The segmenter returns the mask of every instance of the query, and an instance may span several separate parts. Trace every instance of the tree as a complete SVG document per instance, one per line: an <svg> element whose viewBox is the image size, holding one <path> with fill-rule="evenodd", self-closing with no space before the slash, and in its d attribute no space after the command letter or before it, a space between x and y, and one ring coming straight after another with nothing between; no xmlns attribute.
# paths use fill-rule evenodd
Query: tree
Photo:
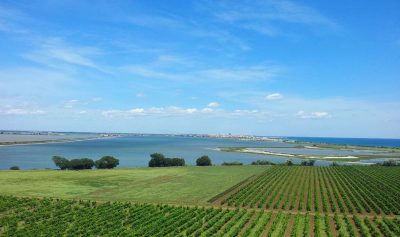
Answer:
<svg viewBox="0 0 400 237"><path fill-rule="evenodd" d="M399 166L400 164L400 162L399 162L395 160L385 160L387 161L383 161L383 163L378 163L379 165L386 166Z"/></svg>
<svg viewBox="0 0 400 237"><path fill-rule="evenodd" d="M56 166L60 168L62 170L68 169L69 167L69 160L63 157L59 156L53 156L52 159Z"/></svg>
<svg viewBox="0 0 400 237"><path fill-rule="evenodd" d="M338 166L340 165L336 162L333 162L329 165L332 166Z"/></svg>
<svg viewBox="0 0 400 237"><path fill-rule="evenodd" d="M288 166L292 166L293 164L292 160L288 159L290 160L286 160L285 164Z"/></svg>
<svg viewBox="0 0 400 237"><path fill-rule="evenodd" d="M212 164L211 160L208 156L204 155L200 157L196 160L196 165L199 166L211 166Z"/></svg>
<svg viewBox="0 0 400 237"><path fill-rule="evenodd" d="M151 157L150 161L149 162L149 167L160 167L179 166L185 166L185 160L181 158L167 158L162 154L158 153L154 153L150 155Z"/></svg>
<svg viewBox="0 0 400 237"><path fill-rule="evenodd" d="M96 161L95 162L94 164L97 169L110 169L114 168L119 165L119 160L115 158L112 156L105 156L100 159Z"/></svg>
<svg viewBox="0 0 400 237"><path fill-rule="evenodd" d="M302 166L314 166L315 160L302 160L301 163Z"/></svg>
<svg viewBox="0 0 400 237"><path fill-rule="evenodd" d="M185 166L185 160L181 158L165 158L166 160L166 166Z"/></svg>
<svg viewBox="0 0 400 237"><path fill-rule="evenodd" d="M274 165L276 164L272 162L267 160L258 160L253 162L252 161L251 165Z"/></svg>
<svg viewBox="0 0 400 237"><path fill-rule="evenodd" d="M243 165L243 163L235 161L233 162L224 162L220 165L225 166L239 166Z"/></svg>
<svg viewBox="0 0 400 237"><path fill-rule="evenodd" d="M163 154L159 153L154 153L150 155L151 158L149 162L149 167L164 167L165 165L165 161L164 163L165 157Z"/></svg>
<svg viewBox="0 0 400 237"><path fill-rule="evenodd" d="M75 170L88 169L92 169L92 168L94 165L94 161L91 159L87 158L84 158L80 159L73 159L69 161L69 169Z"/></svg>
<svg viewBox="0 0 400 237"><path fill-rule="evenodd" d="M10 170L20 170L19 166L12 166L11 165Z"/></svg>

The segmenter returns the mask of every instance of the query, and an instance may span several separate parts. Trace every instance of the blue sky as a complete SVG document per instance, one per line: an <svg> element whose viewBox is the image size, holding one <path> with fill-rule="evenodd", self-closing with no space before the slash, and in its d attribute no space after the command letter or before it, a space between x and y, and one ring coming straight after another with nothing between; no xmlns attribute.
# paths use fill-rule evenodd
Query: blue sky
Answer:
<svg viewBox="0 0 400 237"><path fill-rule="evenodd" d="M6 1L0 1L0 129L76 131L167 133L221 133L296 136L375 137L400 137L400 2L395 0L373 1L280 1L276 0L250 1L25 1Z"/></svg>

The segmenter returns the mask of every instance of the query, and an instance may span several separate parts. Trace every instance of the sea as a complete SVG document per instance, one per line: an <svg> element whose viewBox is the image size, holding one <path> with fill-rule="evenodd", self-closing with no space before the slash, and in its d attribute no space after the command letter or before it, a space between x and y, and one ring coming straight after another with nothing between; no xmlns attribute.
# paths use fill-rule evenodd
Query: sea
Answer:
<svg viewBox="0 0 400 237"><path fill-rule="evenodd" d="M247 164L257 160L267 160L277 163L284 163L288 158L280 156L224 152L218 151L217 147L275 147L292 148L296 145L275 141L264 141L242 140L202 137L196 137L165 135L132 135L128 136L109 138L103 138L72 142L23 145L0 146L0 169L8 169L12 166L18 166L22 169L52 169L56 168L51 160L52 156L58 155L69 159L78 158L90 158L95 160L107 155L114 156L120 160L120 167L140 167L147 166L150 158L150 154L158 152L163 154L167 157L174 157L185 158L187 165L194 165L197 158L203 155L208 155L214 164L219 164L226 162L238 161ZM304 141L321 142L335 141L338 144L347 144L346 141L352 141L352 144L363 145L371 145L382 146L382 144L399 147L399 144L394 141L387 143L378 138L375 144L365 143L364 139L358 143L354 140L349 140L346 138L342 141L336 138L332 140L325 138L319 140L316 138L304 138ZM317 161L316 165L326 166L332 163L328 161ZM300 163L302 160L293 158L293 163Z"/></svg>
<svg viewBox="0 0 400 237"><path fill-rule="evenodd" d="M284 137L287 139L291 140L304 142L321 143L332 144L347 145L368 146L381 147L400 148L400 139L396 139L374 138L344 138L324 137Z"/></svg>

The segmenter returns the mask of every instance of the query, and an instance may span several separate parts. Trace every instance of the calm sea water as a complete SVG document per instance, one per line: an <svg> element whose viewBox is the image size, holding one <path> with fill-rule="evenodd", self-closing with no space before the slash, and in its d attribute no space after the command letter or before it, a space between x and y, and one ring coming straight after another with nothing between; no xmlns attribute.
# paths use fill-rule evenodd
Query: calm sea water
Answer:
<svg viewBox="0 0 400 237"><path fill-rule="evenodd" d="M195 160L202 155L208 155L216 165L226 161L238 161L247 164L259 159L267 159L277 163L286 161L286 158L253 154L230 153L211 150L218 147L245 146L251 146L256 147L268 145L273 146L280 146L285 145L289 147L293 145L271 142L243 141L224 139L201 138L173 136L152 135L150 136L134 136L91 140L76 142L47 144L4 146L0 146L0 169L7 169L15 164L22 169L45 168L56 168L51 160L51 156L58 155L63 156L69 159L86 157L96 159L106 155L111 155L120 159L120 167L148 166L149 155L155 152L159 152L169 157L180 157L185 159L187 164L195 164ZM330 164L327 162L320 162L320 164ZM293 159L294 162L300 162L299 160Z"/></svg>
<svg viewBox="0 0 400 237"><path fill-rule="evenodd" d="M400 139L386 139L364 138L341 138L321 137L286 137L289 139L297 141L323 143L331 144L348 145L370 146L383 147L396 147L400 148Z"/></svg>
<svg viewBox="0 0 400 237"><path fill-rule="evenodd" d="M120 159L120 167L124 167L147 166L151 154L157 152L163 153L168 157L177 157L184 158L187 164L195 164L195 160L202 155L209 155L214 164L221 164L222 162L237 161L247 164L259 159L265 160L269 160L276 163L284 163L288 158L277 156L269 156L253 154L236 153L220 152L212 149L219 147L263 147L268 146L272 147L283 146L288 147L290 151L294 145L278 142L242 141L227 139L203 138L174 136L156 135L150 135L148 136L134 136L102 139L90 140L77 142L10 146L0 146L0 169L7 169L12 166L16 165L23 169L31 169L56 168L51 159L52 156L57 155L63 156L69 159L87 157L95 160L106 155L111 155ZM318 161L316 165L329 165L330 162L322 161ZM299 163L300 159L292 159L295 163Z"/></svg>

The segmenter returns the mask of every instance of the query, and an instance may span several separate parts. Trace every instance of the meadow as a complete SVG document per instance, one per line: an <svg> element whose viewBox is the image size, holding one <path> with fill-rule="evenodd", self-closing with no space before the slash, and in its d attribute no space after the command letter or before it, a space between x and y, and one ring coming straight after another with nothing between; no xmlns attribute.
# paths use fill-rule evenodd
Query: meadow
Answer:
<svg viewBox="0 0 400 237"><path fill-rule="evenodd" d="M185 167L155 168L141 168L102 170L63 171L53 170L9 171L0 171L0 194L5 195L12 195L22 197L52 197L68 199L83 199L101 201L128 201L152 203L182 204L189 205L207 204L209 199L234 185L239 182L249 177L265 171L266 167L254 166L241 166L223 167L219 166L207 167L198 167L189 166Z"/></svg>

